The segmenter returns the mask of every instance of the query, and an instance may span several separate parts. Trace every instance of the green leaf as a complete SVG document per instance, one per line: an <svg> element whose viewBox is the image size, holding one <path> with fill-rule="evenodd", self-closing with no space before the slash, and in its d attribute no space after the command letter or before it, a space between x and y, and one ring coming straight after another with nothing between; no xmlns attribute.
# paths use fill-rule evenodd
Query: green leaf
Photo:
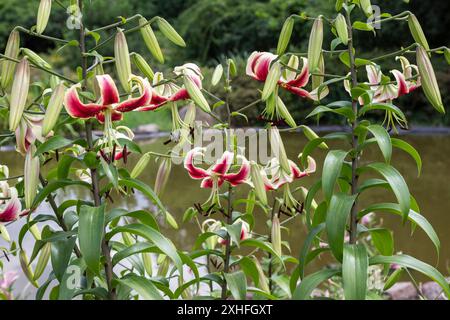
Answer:
<svg viewBox="0 0 450 320"><path fill-rule="evenodd" d="M403 267L413 269L422 273L430 278L439 284L445 293L448 298L450 298L450 288L445 277L436 269L430 265L415 258L407 255L403 255L385 256L375 256L370 258L369 261L370 265L383 264L397 264Z"/></svg>
<svg viewBox="0 0 450 320"><path fill-rule="evenodd" d="M386 180L388 182L398 201L402 212L404 221L406 221L408 214L410 210L410 193L407 185L404 179L398 171L393 167L384 163L373 163L366 166L376 171L382 175Z"/></svg>
<svg viewBox="0 0 450 320"><path fill-rule="evenodd" d="M182 275L182 261L180 257L177 252L177 249L171 241L156 230L148 226L140 224L129 224L129 225L117 227L110 231L106 236L108 240L112 238L116 233L126 232L130 233L135 234L144 238L153 243L172 260L179 271Z"/></svg>
<svg viewBox="0 0 450 320"><path fill-rule="evenodd" d="M32 208L37 208L48 196L50 194L58 189L63 188L69 186L81 186L85 187L90 190L91 188L90 184L89 184L85 182L72 180L56 180L58 181L53 181L49 183L42 189L40 191L37 195L33 203Z"/></svg>
<svg viewBox="0 0 450 320"><path fill-rule="evenodd" d="M105 210L104 205L97 207L92 207L84 205L80 207L79 220L78 235L80 246L80 250L88 268L95 273L99 272L102 239L104 232Z"/></svg>
<svg viewBox="0 0 450 320"><path fill-rule="evenodd" d="M386 291L399 281L404 272L403 268L399 268L393 272L392 273L387 279L383 288L383 291Z"/></svg>
<svg viewBox="0 0 450 320"><path fill-rule="evenodd" d="M276 257L283 263L282 260L281 256L275 251L270 243L261 240L250 238L249 238L242 241L240 242L241 246L245 246L254 247L261 249L271 254Z"/></svg>
<svg viewBox="0 0 450 320"><path fill-rule="evenodd" d="M228 233L232 241L233 242L237 244L237 246L239 246L241 238L242 224L242 222L238 222L231 225L227 225L225 226Z"/></svg>
<svg viewBox="0 0 450 320"><path fill-rule="evenodd" d="M112 264L115 265L121 261L122 260L133 255L141 253L153 252L157 252L161 251L154 245L146 242L138 242L134 244L123 249L119 251L114 255L112 260Z"/></svg>
<svg viewBox="0 0 450 320"><path fill-rule="evenodd" d="M406 118L403 112L396 106L391 104L385 103L372 103L374 104L369 104L365 105L359 109L358 115L360 116L365 114L365 113L369 111L378 110L389 111L395 113L399 118L405 122L407 122Z"/></svg>
<svg viewBox="0 0 450 320"><path fill-rule="evenodd" d="M74 143L72 141L60 136L54 136L39 146L36 151L34 156L38 156L44 153L59 149L70 145Z"/></svg>
<svg viewBox="0 0 450 320"><path fill-rule="evenodd" d="M168 212L158 197L155 193L152 188L151 188L146 184L138 180L130 178L123 178L119 180L119 185L124 186L125 186L136 189L140 191L146 196L164 213Z"/></svg>
<svg viewBox="0 0 450 320"><path fill-rule="evenodd" d="M357 30L364 31L373 31L374 29L372 25L359 21L355 21L353 24L353 28Z"/></svg>
<svg viewBox="0 0 450 320"><path fill-rule="evenodd" d="M364 300L366 296L367 290L368 260L368 254L365 246L361 244L348 244L344 246L343 257L342 272L344 295L346 300Z"/></svg>
<svg viewBox="0 0 450 320"><path fill-rule="evenodd" d="M59 286L58 300L71 300L75 294L76 291L81 289L81 283L84 271L86 270L86 266L82 258L80 258L72 261L64 272L62 279Z"/></svg>
<svg viewBox="0 0 450 320"><path fill-rule="evenodd" d="M394 252L394 241L392 231L387 229L381 228L377 228L373 229L369 229L368 231L370 232L372 241L375 246L380 253L381 254L385 256L389 256L393 254Z"/></svg>
<svg viewBox="0 0 450 320"><path fill-rule="evenodd" d="M140 296L146 300L163 300L163 298L154 284L149 280L147 278L135 275L129 275L117 281L118 282L129 287L137 292Z"/></svg>
<svg viewBox="0 0 450 320"><path fill-rule="evenodd" d="M228 273L224 274L225 279L228 287L235 300L244 300L246 299L247 287L247 281L244 272L240 271L233 273Z"/></svg>
<svg viewBox="0 0 450 320"><path fill-rule="evenodd" d="M67 179L70 171L71 164L78 159L70 155L65 154L59 159L57 167L57 176L59 180Z"/></svg>
<svg viewBox="0 0 450 320"><path fill-rule="evenodd" d="M341 193L333 195L328 209L326 221L326 227L328 238L329 244L332 251L337 260L342 261L343 249L346 226L347 220L350 213L355 200L356 196L351 196Z"/></svg>
<svg viewBox="0 0 450 320"><path fill-rule="evenodd" d="M76 237L72 237L70 238L53 242L51 246L51 260L52 268L56 278L57 278L60 282L68 265L76 242Z"/></svg>
<svg viewBox="0 0 450 320"><path fill-rule="evenodd" d="M310 296L312 292L319 284L328 279L332 277L341 273L341 270L335 269L324 269L322 270L307 276L302 280L295 290L293 294L293 300L306 300L310 299Z"/></svg>
<svg viewBox="0 0 450 320"><path fill-rule="evenodd" d="M316 227L311 230L308 234L303 244L303 246L300 253L299 260L299 274L300 278L303 278L306 264L307 256L311 246L313 242L316 237L321 231L325 229L325 223L321 223Z"/></svg>
<svg viewBox="0 0 450 320"><path fill-rule="evenodd" d="M420 176L422 168L422 162L421 157L417 150L411 145L405 141L396 138L392 138L391 141L393 146L402 150L408 153L415 161L417 165L418 172L418 176Z"/></svg>
<svg viewBox="0 0 450 320"><path fill-rule="evenodd" d="M392 145L390 136L386 129L380 125L371 125L366 128L373 134L378 144L386 162L386 163L390 163L392 155Z"/></svg>
<svg viewBox="0 0 450 320"><path fill-rule="evenodd" d="M348 153L344 151L340 150L333 150L328 153L324 162L323 170L322 175L322 187L325 198L327 202L330 202L331 198L333 194L335 184L340 175L343 163Z"/></svg>

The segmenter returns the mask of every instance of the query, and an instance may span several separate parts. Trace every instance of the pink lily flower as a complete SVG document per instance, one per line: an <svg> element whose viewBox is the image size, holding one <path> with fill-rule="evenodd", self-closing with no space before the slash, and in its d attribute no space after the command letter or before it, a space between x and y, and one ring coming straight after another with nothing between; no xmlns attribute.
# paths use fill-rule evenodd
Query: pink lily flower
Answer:
<svg viewBox="0 0 450 320"><path fill-rule="evenodd" d="M4 273L3 273L2 277L0 281L0 289L4 291L10 290L10 289L14 282L18 279L18 275L16 272L12 271L8 271Z"/></svg>
<svg viewBox="0 0 450 320"><path fill-rule="evenodd" d="M265 168L261 172L265 186L267 191L272 190L277 190L284 185L288 183L292 183L295 179L299 179L309 175L316 171L316 162L312 157L308 157L308 166L305 171L301 171L299 167L292 161L288 160L290 167L291 171L287 173L283 170L277 157L271 159Z"/></svg>
<svg viewBox="0 0 450 320"><path fill-rule="evenodd" d="M229 182L232 186L236 186L245 182L250 172L250 162L244 157L239 154L236 158L241 161L241 166L236 173L230 173L229 171L234 161L235 157L234 153L227 151L225 151L220 159L213 165L209 169L205 169L195 166L194 163L195 158L204 156L204 148L197 147L188 152L185 158L184 165L185 168L188 172L191 178L201 180L201 188L209 188L218 189L225 181Z"/></svg>
<svg viewBox="0 0 450 320"><path fill-rule="evenodd" d="M316 89L311 92L304 89L309 82L310 75L307 58L302 57L302 68L299 74L289 72L287 77L281 77L278 83L279 86L294 94L303 98L307 98L315 101L319 100L318 93ZM278 56L268 52L258 52L254 51L248 59L246 69L246 74L258 81L265 82L269 72L272 61L276 60ZM323 91L320 98L324 98L325 94L325 91Z"/></svg>
<svg viewBox="0 0 450 320"><path fill-rule="evenodd" d="M381 71L379 66L375 64L371 64L366 66L367 75L369 82L367 83L374 92L372 103L382 103L391 101L409 93L421 86L420 79L417 77L418 73L418 69L417 66L410 64L408 60L404 57L400 56L395 59L400 60L402 67L402 73L398 70L394 69L390 71L395 77L395 83L390 83L390 79L386 81L386 78ZM344 83L346 91L350 93L350 83L347 79ZM362 106L365 102L360 97L359 101ZM415 71L415 75L413 75L413 70ZM417 79L411 79L415 77Z"/></svg>
<svg viewBox="0 0 450 320"><path fill-rule="evenodd" d="M148 105L152 98L152 89L147 79L133 75L130 80L136 83L139 88L140 96L135 98L128 98L127 100L120 102L119 92L112 78L108 75L97 75L96 79L98 83L100 91L100 98L98 102L85 104L80 100L77 89L82 85L78 84L74 85L66 92L64 104L67 111L71 117L85 119L96 117L101 123L121 120L123 113L132 111L140 107Z"/></svg>
<svg viewBox="0 0 450 320"><path fill-rule="evenodd" d="M149 104L140 108L136 111L151 111L156 109L170 102L184 101L190 99L190 95L184 87L178 89L173 92L169 90L170 94L158 94L157 92L153 92L152 98ZM203 76L200 69L196 64L192 63L187 63L185 64L174 68L174 73L178 76L184 75L185 77L189 77L195 84L199 89L202 89L202 84Z"/></svg>
<svg viewBox="0 0 450 320"><path fill-rule="evenodd" d="M47 137L42 136L42 132L43 116L37 115L24 114L15 132L16 140L16 150L24 156L27 152L30 146L34 144L36 140L43 142L49 137L53 135L51 131Z"/></svg>
<svg viewBox="0 0 450 320"><path fill-rule="evenodd" d="M20 215L25 214L22 211L22 206L17 194L17 190L14 188L9 188L9 186L5 181L0 183L1 192L0 194L1 198L10 198L7 200L0 200L0 222L4 223L13 221L19 218Z"/></svg>

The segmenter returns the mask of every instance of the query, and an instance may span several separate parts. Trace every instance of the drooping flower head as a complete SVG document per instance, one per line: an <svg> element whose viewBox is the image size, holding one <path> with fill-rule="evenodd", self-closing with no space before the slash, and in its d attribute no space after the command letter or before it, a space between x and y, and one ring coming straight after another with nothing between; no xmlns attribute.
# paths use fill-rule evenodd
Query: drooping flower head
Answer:
<svg viewBox="0 0 450 320"><path fill-rule="evenodd" d="M16 140L16 149L21 155L25 156L30 147L30 146L34 144L36 140L43 142L49 137L53 135L53 132L50 132L45 138L42 134L42 126L44 117L40 115L33 115L24 113L18 127L15 132Z"/></svg>

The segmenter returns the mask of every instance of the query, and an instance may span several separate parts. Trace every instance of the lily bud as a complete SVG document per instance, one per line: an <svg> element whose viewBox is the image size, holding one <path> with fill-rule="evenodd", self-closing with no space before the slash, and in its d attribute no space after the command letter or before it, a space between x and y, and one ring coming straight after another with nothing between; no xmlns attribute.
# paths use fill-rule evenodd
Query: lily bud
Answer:
<svg viewBox="0 0 450 320"><path fill-rule="evenodd" d="M10 178L9 177L9 168L5 165L0 165L0 179Z"/></svg>
<svg viewBox="0 0 450 320"><path fill-rule="evenodd" d="M30 69L28 60L25 57L17 66L11 91L10 104L9 127L10 131L15 131L20 123L25 106L28 94L30 81Z"/></svg>
<svg viewBox="0 0 450 320"><path fill-rule="evenodd" d="M230 76L232 76L233 77L237 75L237 68L235 63L233 59L228 59L227 61L229 66Z"/></svg>
<svg viewBox="0 0 450 320"><path fill-rule="evenodd" d="M311 128L305 125L302 125L303 132L307 139L310 141L320 138ZM328 149L327 143L323 142L319 145L319 148L324 149Z"/></svg>
<svg viewBox="0 0 450 320"><path fill-rule="evenodd" d="M139 160L135 166L130 174L130 177L134 179L138 177L144 170L148 164L150 160L151 156L149 153L145 153Z"/></svg>
<svg viewBox="0 0 450 320"><path fill-rule="evenodd" d="M51 242L47 242L42 248L40 252L38 260L35 268L34 273L33 280L38 280L41 276L45 270L49 261L51 252Z"/></svg>
<svg viewBox="0 0 450 320"><path fill-rule="evenodd" d="M151 53L160 63L164 63L164 57L156 37L151 27L148 23L147 19L143 17L139 19L139 25L146 25L140 29L142 37L147 47Z"/></svg>
<svg viewBox="0 0 450 320"><path fill-rule="evenodd" d="M298 56L295 55L291 55L288 62L288 67L294 69L298 69L299 65L299 60ZM296 76L296 72L288 69L287 67L283 72L284 78L288 80L288 81L293 80Z"/></svg>
<svg viewBox="0 0 450 320"><path fill-rule="evenodd" d="M24 55L35 65L43 68L50 69L51 69L51 65L42 58L32 50L26 48L22 48L21 50Z"/></svg>
<svg viewBox="0 0 450 320"><path fill-rule="evenodd" d="M211 82L212 86L216 86L220 81L221 77L222 79L223 72L223 68L222 64L218 64L215 69L212 76Z"/></svg>
<svg viewBox="0 0 450 320"><path fill-rule="evenodd" d="M40 163L39 158L34 156L36 149L33 144L29 149L25 157L24 178L24 195L26 210L31 208L36 195L38 189L39 179L39 175Z"/></svg>
<svg viewBox="0 0 450 320"><path fill-rule="evenodd" d="M158 170L155 182L154 189L155 193L159 196L162 194L169 178L171 171L171 159L169 158L164 158L161 162L161 163Z"/></svg>
<svg viewBox="0 0 450 320"><path fill-rule="evenodd" d="M44 137L48 135L55 125L58 119L63 106L63 104L65 93L65 87L63 83L61 83L56 86L50 98L45 115L42 126L42 134Z"/></svg>
<svg viewBox="0 0 450 320"><path fill-rule="evenodd" d="M50 78L49 85L50 83L50 87L53 91L55 89L57 85L61 82L59 78L57 76L51 75Z"/></svg>
<svg viewBox="0 0 450 320"><path fill-rule="evenodd" d="M157 273L158 276L165 277L168 271L170 266L170 262L168 258L164 255L160 254L158 258L158 262L159 266Z"/></svg>
<svg viewBox="0 0 450 320"><path fill-rule="evenodd" d="M416 43L417 43L421 46L426 50L430 50L430 48L425 35L421 26L418 20L414 14L410 14L408 18L408 25L412 36Z"/></svg>
<svg viewBox="0 0 450 320"><path fill-rule="evenodd" d="M11 240L8 230L7 232L7 228L3 225L5 224L0 223L0 236L7 242L11 242Z"/></svg>
<svg viewBox="0 0 450 320"><path fill-rule="evenodd" d="M190 104L186 106L186 112L183 121L186 125L190 126L191 128L194 127L194 124L196 116L196 109L194 104L192 103L190 103Z"/></svg>
<svg viewBox="0 0 450 320"><path fill-rule="evenodd" d="M245 213L250 215L253 213L255 205L256 198L256 194L254 190L250 190L247 197L246 204Z"/></svg>
<svg viewBox="0 0 450 320"><path fill-rule="evenodd" d="M17 63L13 61L5 60L2 63L0 84L3 89L7 89L11 82L13 78L15 69ZM10 33L6 47L5 52L5 56L16 60L19 54L20 40L20 36L18 31L14 30Z"/></svg>
<svg viewBox="0 0 450 320"><path fill-rule="evenodd" d="M262 94L262 100L265 101L272 95L275 90L279 80L282 74L281 66L279 62L274 62L276 63L273 63L270 69L266 80L264 86Z"/></svg>
<svg viewBox="0 0 450 320"><path fill-rule="evenodd" d="M450 49L446 48L444 51L444 56L448 64L450 65Z"/></svg>
<svg viewBox="0 0 450 320"><path fill-rule="evenodd" d="M289 126L293 128L297 127L296 123L292 116L289 112L286 106L280 97L277 97L277 107L276 105L277 111L278 113Z"/></svg>
<svg viewBox="0 0 450 320"><path fill-rule="evenodd" d="M209 105L201 90L192 79L189 75L185 75L184 78L184 84L187 91L188 92L190 97L204 112L208 113L212 112Z"/></svg>
<svg viewBox="0 0 450 320"><path fill-rule="evenodd" d="M300 192L304 200L306 200L309 190L302 186L300 188ZM313 200L312 198L311 207L314 212L317 209L318 205L314 198Z"/></svg>
<svg viewBox="0 0 450 320"><path fill-rule="evenodd" d="M36 29L36 33L41 34L43 33L48 23L49 17L51 12L52 0L41 0L40 3L38 10L37 19Z"/></svg>
<svg viewBox="0 0 450 320"><path fill-rule="evenodd" d="M284 53L286 49L289 44L290 40L293 30L295 19L291 16L285 20L285 21L281 31L277 47L277 54L280 55L284 54Z"/></svg>
<svg viewBox="0 0 450 320"><path fill-rule="evenodd" d="M272 218L271 238L272 246L275 252L279 255L283 254L282 253L281 232L281 227L278 215L274 215L273 220Z"/></svg>
<svg viewBox="0 0 450 320"><path fill-rule="evenodd" d="M153 81L154 75L154 73L150 66L140 54L136 53L135 52L132 56L133 63L142 73L146 77L150 80Z"/></svg>
<svg viewBox="0 0 450 320"><path fill-rule="evenodd" d="M348 44L348 28L346 20L344 16L340 13L339 13L335 21L335 26L338 36L343 44L346 45Z"/></svg>
<svg viewBox="0 0 450 320"><path fill-rule="evenodd" d="M424 48L418 47L416 50L416 58L422 85L424 93L428 100L437 111L444 114L445 112L438 84L436 78L434 70L428 55Z"/></svg>
<svg viewBox="0 0 450 320"><path fill-rule="evenodd" d="M268 284L268 280L262 268L262 267L257 258L253 257L252 259L253 259L255 265L258 272L259 281L258 282L258 287L263 291L269 294L270 294L270 289Z"/></svg>
<svg viewBox="0 0 450 320"><path fill-rule="evenodd" d="M186 44L182 37L180 36L176 30L172 27L168 21L162 18L157 19L158 26L160 30L166 38L175 44L182 47L186 47Z"/></svg>
<svg viewBox="0 0 450 320"><path fill-rule="evenodd" d="M22 270L27 278L30 282L31 284L37 288L38 286L37 282L34 279L34 275L30 265L29 262L27 255L26 255L25 251L21 250L19 254L19 259Z"/></svg>
<svg viewBox="0 0 450 320"><path fill-rule="evenodd" d="M118 76L120 81L123 88L126 92L130 92L131 88L131 85L129 81L131 76L131 67L130 56L126 38L123 32L119 30L115 38L114 50L115 56L115 63Z"/></svg>
<svg viewBox="0 0 450 320"><path fill-rule="evenodd" d="M372 16L373 12L372 5L370 0L360 0L360 4L361 8L367 17L368 17Z"/></svg>
<svg viewBox="0 0 450 320"><path fill-rule="evenodd" d="M274 127L268 130L270 130L270 141L272 150L275 154L275 156L278 160L282 169L283 169L285 173L289 174L291 173L291 169L287 155L284 146L283 142L279 133L279 132L278 128Z"/></svg>
<svg viewBox="0 0 450 320"><path fill-rule="evenodd" d="M153 266L152 257L150 253L148 253L144 252L143 254L142 252L142 256L144 268L148 275L151 277L153 273Z"/></svg>
<svg viewBox="0 0 450 320"><path fill-rule="evenodd" d="M309 67L311 72L315 72L319 65L320 56L322 52L323 36L323 23L322 18L320 15L315 21L313 25L309 40L308 51L308 57Z"/></svg>
<svg viewBox="0 0 450 320"><path fill-rule="evenodd" d="M261 203L266 206L268 202L267 199L266 191L264 182L259 165L256 162L252 161L251 161L250 167L251 165L251 179L254 186L254 190L256 195Z"/></svg>

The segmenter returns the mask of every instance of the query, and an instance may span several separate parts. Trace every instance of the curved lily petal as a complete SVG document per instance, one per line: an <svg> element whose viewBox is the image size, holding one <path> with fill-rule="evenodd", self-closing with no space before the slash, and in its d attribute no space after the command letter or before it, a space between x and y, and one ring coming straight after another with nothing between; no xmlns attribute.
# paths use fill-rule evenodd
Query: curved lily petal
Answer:
<svg viewBox="0 0 450 320"><path fill-rule="evenodd" d="M303 63L302 69L299 75L293 80L287 82L286 84L295 87L302 87L306 86L309 81L309 77L310 77L308 62L307 58L302 57L302 65Z"/></svg>
<svg viewBox="0 0 450 320"><path fill-rule="evenodd" d="M211 169L212 172L218 174L223 175L228 171L232 164L234 158L234 154L232 152L226 151L225 151L222 156Z"/></svg>
<svg viewBox="0 0 450 320"><path fill-rule="evenodd" d="M198 167L194 166L193 162L195 157L198 155L203 155L203 148L197 148L193 149L187 153L184 163L185 168L193 179L203 179L209 177L210 175L206 170Z"/></svg>
<svg viewBox="0 0 450 320"><path fill-rule="evenodd" d="M311 94L306 90L299 87L295 87L287 84L282 84L281 86L285 89L296 95L304 98L308 98L312 99Z"/></svg>
<svg viewBox="0 0 450 320"><path fill-rule="evenodd" d="M100 75L96 76L96 79L100 89L101 97L100 103L103 105L110 105L115 104L119 102L119 93L117 88L113 80L110 75L104 74L105 75Z"/></svg>
<svg viewBox="0 0 450 320"><path fill-rule="evenodd" d="M77 88L81 86L78 84L71 87L67 92L65 96L64 104L66 109L70 116L77 118L87 119L88 118L94 117L100 112L106 109L108 107L98 104L91 103L87 104L82 103L78 95Z"/></svg>
<svg viewBox="0 0 450 320"><path fill-rule="evenodd" d="M370 84L375 85L379 85L382 79L382 75L380 70L378 69L376 65L372 64L368 65L366 65L366 70L369 81Z"/></svg>
<svg viewBox="0 0 450 320"><path fill-rule="evenodd" d="M242 159L242 164L240 168L237 173L234 173L226 174L222 177L227 181L233 186L235 186L244 183L248 177L250 172L250 162L242 156L238 156L238 158Z"/></svg>
<svg viewBox="0 0 450 320"><path fill-rule="evenodd" d="M405 76L400 71L396 70L392 70L391 72L394 76L396 78L398 91L397 92L397 97L399 97L401 96L409 93L409 89L405 79Z"/></svg>
<svg viewBox="0 0 450 320"><path fill-rule="evenodd" d="M122 120L123 116L121 112L118 112L114 110L112 110L111 115L111 121L118 121ZM99 112L96 116L97 120L101 123L104 123L105 121L105 115L103 111L101 112Z"/></svg>
<svg viewBox="0 0 450 320"><path fill-rule="evenodd" d="M21 211L21 204L18 198L16 197L12 197L0 211L0 222L8 222L16 220L18 218Z"/></svg>
<svg viewBox="0 0 450 320"><path fill-rule="evenodd" d="M268 75L271 62L277 58L277 56L271 53L267 52L253 52L249 58L247 62L246 73L250 76L259 81L265 81Z"/></svg>
<svg viewBox="0 0 450 320"><path fill-rule="evenodd" d="M146 78L139 77L135 76L131 80L137 82L138 86L139 86L140 96L136 98L132 98L125 101L117 105L114 109L120 112L128 112L147 105L149 104L152 98L152 90L150 84Z"/></svg>
<svg viewBox="0 0 450 320"><path fill-rule="evenodd" d="M212 178L208 177L204 179L203 179L200 186L202 188L213 188L214 186L214 182ZM224 181L225 180L219 177L217 181L217 187L221 187Z"/></svg>

